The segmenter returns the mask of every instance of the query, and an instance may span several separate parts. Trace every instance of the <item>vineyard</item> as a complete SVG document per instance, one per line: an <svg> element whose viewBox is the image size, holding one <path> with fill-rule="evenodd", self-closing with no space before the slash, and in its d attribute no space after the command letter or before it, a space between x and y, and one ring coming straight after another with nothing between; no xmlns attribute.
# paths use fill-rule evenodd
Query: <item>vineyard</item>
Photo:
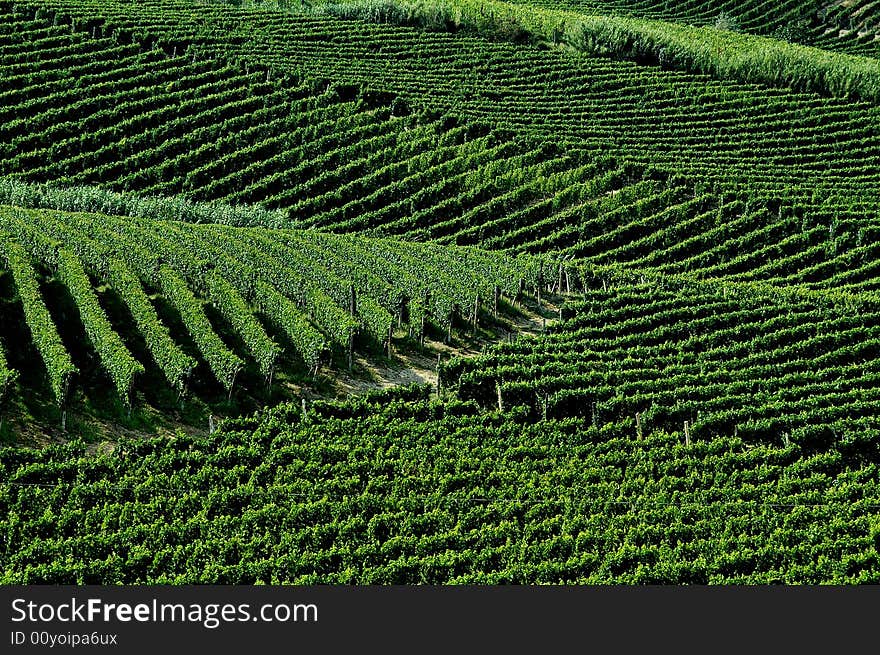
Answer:
<svg viewBox="0 0 880 655"><path fill-rule="evenodd" d="M140 35L139 48L174 59L175 53L197 69L244 60L240 71L215 74L229 87L241 76L239 91L216 89L192 70L202 101L190 90L185 112L198 114L207 103L232 103L246 95L250 105L226 108L225 119L260 103L247 83L271 85L285 74L343 87L343 95L364 87L370 97L384 99L387 115L404 112L404 104L451 114L467 124L485 123L548 143L548 136L571 157L594 159L608 153L633 162L686 174L711 188L755 194L813 209L817 206L875 208L880 187L876 104L812 93L802 93L594 56L583 56L469 36L333 18L235 11L218 4L96 2L92 5L77 1L73 9L81 22L54 27L62 35L27 46L30 30L12 31L8 66L30 58L39 78L94 57L69 51L65 40L85 40L89 48L119 46ZM31 153L59 148L58 157L82 151L84 161L42 171L48 160L23 154L12 173L33 180L62 179L66 182L111 183L114 187L165 193L186 191L176 173L216 159L217 170L191 182L201 187L229 176L251 156L267 160L258 143L280 158L283 145L269 141L272 132L245 131L273 115L258 113L245 127L241 120L216 127L215 138L197 128L225 120L223 113L159 125L161 112L150 121L151 107L136 105L121 115L141 119L130 124L101 112L110 98L91 103L114 87L90 91L86 69L80 77L86 99L77 104L75 89L54 94L63 121L67 104L76 105L69 122L59 122L50 136L39 127L47 106L45 99L20 108L16 99L51 93L52 87L25 74L11 78L5 84L26 89L12 96L8 120L35 125L26 138ZM149 103L161 103L166 91L175 107L174 84L151 88L149 79L138 81L140 63L127 71L132 101L149 93ZM231 187L241 193L256 179L282 190L286 186L271 174L256 169L231 180ZM96 142L79 144L85 138L76 125L112 125L114 120L123 124ZM127 168L102 170L102 166L129 153L128 147L137 147L141 176ZM45 10L27 10L20 20L52 30L51 2ZM213 155L199 149L200 139L215 142L219 136L229 138L212 146L221 150ZM317 142L318 156L334 155L334 144ZM150 174L150 158L175 164ZM235 202L263 200L258 188ZM352 136L352 163L365 155L353 146L362 136ZM177 162L175 148L188 151L186 162ZM362 134L365 140L401 121ZM306 121L319 140L320 122ZM378 121L383 117L364 115L360 123ZM381 189L368 179L368 194ZM46 47L39 57L22 54ZM93 168L83 176L74 171L83 166ZM386 147L377 143L368 152L380 152ZM345 121L339 131L356 128ZM112 146L123 137L125 149ZM510 73L523 70L523 81ZM225 190L217 184L212 197ZM182 129L198 133L181 137ZM231 146L234 154L221 159Z"/></svg>
<svg viewBox="0 0 880 655"><path fill-rule="evenodd" d="M726 292L710 289L681 287L666 291L647 284L591 291L565 309L570 318L539 338L524 343L502 344L480 359L449 362L444 369L445 384L456 388L458 397L489 407L516 406L536 419L580 417L595 426L626 421L631 434L644 438L654 431L687 430L690 439L703 440L725 435L753 442L777 440L812 447L835 445L839 450L852 447L868 459L880 454L872 437L857 445L838 435L869 434L876 423L880 398L875 367L878 356L878 307L872 302L850 309L820 298L776 299L756 289L733 287Z"/></svg>
<svg viewBox="0 0 880 655"><path fill-rule="evenodd" d="M51 583L266 584L669 584L878 583L880 579L880 65L876 9L871 2L659 2L655 0L356 0L333 2L186 0L26 0L0 3L0 529L0 580L5 584Z"/></svg>
<svg viewBox="0 0 880 655"><path fill-rule="evenodd" d="M82 324L82 333L66 335L69 340L88 340L119 400L128 407L146 364L156 365L168 386L184 397L192 376L205 371L232 397L238 376L248 365L258 370L264 383L270 385L285 346L301 367L316 373L321 366L334 366L334 353L351 368L355 348L391 357L395 328L405 327L408 338L422 343L428 330L439 333L448 343L455 329L473 333L483 320L522 300L526 290L536 294L543 270L569 270L535 257L513 257L474 249L409 243L290 230L266 231L213 224L198 224L8 207L0 207L0 258L8 269L18 302L7 310L10 317L20 314L45 369L54 400L62 411L67 405L73 379L79 371L65 345L41 287L54 279L66 290ZM104 309L119 304L122 333L136 332L149 355L149 362L137 361ZM2 370L5 389L14 374L4 356ZM182 326L185 338L177 341L168 326ZM214 324L205 308L216 310ZM226 342L240 344L239 353Z"/></svg>
<svg viewBox="0 0 880 655"><path fill-rule="evenodd" d="M681 432L655 432L638 441L627 422L607 422L596 428L571 419L535 423L514 413L486 414L470 403L430 404L416 389L390 398L369 398L349 405L311 408L305 416L295 407L280 406L261 420L239 420L224 426L223 441L185 437L126 446L112 455L90 456L74 445L51 448L23 459L8 450L1 453L7 482L0 492L0 505L16 522L6 525L5 581L66 583L125 582L249 584L263 582L392 584L447 583L683 583L877 582L876 515L878 496L876 463L853 469L849 458L838 451L810 452L795 444L751 444L730 435L686 446ZM853 433L876 439L878 434L852 425Z"/></svg>

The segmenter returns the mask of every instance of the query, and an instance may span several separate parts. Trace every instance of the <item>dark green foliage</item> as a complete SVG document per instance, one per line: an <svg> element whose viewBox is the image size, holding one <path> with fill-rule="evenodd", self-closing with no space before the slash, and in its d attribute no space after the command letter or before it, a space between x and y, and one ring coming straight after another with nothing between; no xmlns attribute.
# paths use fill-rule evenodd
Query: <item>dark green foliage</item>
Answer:
<svg viewBox="0 0 880 655"><path fill-rule="evenodd" d="M0 450L0 526L6 535L0 577L4 583L357 583L361 584L488 583L854 583L877 582L875 509L879 504L876 464L853 469L833 448L807 456L797 445L750 445L730 436L683 445L681 434L658 432L638 442L623 423L590 428L577 421L520 422L508 416L486 415L467 403L430 404L417 388L333 407L280 406L258 418L228 422L212 438L178 437L147 442L121 443L113 453L91 457L77 444L42 451Z"/></svg>
<svg viewBox="0 0 880 655"><path fill-rule="evenodd" d="M487 307L497 286L510 301L523 285L534 290L540 258L506 256L464 248L398 243L355 236L339 236L288 230L273 231L270 238L258 229L182 223L0 206L0 246L6 268L12 272L34 341L43 356L58 402L62 405L73 370L39 293L39 275L33 263L58 270L58 279L71 295L85 332L121 398L127 404L136 378L144 367L131 356L101 307L90 275L107 281L126 305L155 362L178 394L183 394L196 362L176 344L147 296L145 285L160 292L178 318L216 379L229 394L248 356L270 382L281 350L267 335L262 319L276 326L290 341L300 358L312 371L327 363L331 347L346 353L360 331L383 346L404 303L423 308L408 318L418 333L423 315L447 331L457 310L462 315L478 303ZM205 312L204 301L210 301L244 345L246 354L231 351ZM0 389L5 390L12 379L0 359ZM62 200L69 195L59 191L54 197Z"/></svg>

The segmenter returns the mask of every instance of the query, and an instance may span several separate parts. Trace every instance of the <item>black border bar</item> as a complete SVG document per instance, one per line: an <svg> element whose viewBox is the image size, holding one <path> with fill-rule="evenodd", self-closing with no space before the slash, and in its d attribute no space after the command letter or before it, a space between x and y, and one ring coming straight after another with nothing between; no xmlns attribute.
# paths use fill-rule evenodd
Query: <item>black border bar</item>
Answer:
<svg viewBox="0 0 880 655"><path fill-rule="evenodd" d="M810 652L855 652L853 648L874 648L880 626L880 587L574 587L302 586L280 587L206 586L8 586L0 588L4 632L0 637L0 652L102 652L166 654L172 653L227 652L248 654L249 649L266 647L277 653L445 652L628 653L730 652L731 647L753 654L775 648L790 653L796 648ZM34 611L49 603L44 619L62 604L65 618L75 605L83 617L90 598L99 612L111 605L181 604L197 618L215 612L208 605L248 605L251 612L264 606L281 604L300 609L299 619L283 621L239 620L210 628L197 621L119 621L111 608L106 623L102 617L72 622L18 620L29 602Z"/></svg>

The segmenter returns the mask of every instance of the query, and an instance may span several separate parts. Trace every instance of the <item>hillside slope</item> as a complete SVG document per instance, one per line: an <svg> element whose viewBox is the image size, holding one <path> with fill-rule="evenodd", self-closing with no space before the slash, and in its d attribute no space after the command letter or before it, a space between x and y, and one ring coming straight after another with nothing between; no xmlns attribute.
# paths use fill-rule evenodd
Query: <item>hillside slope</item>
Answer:
<svg viewBox="0 0 880 655"><path fill-rule="evenodd" d="M469 403L432 403L410 390L339 406L277 407L259 420L231 421L213 438L183 436L144 443L125 443L111 453L88 455L79 443L37 451L0 449L0 525L8 536L0 547L3 583L422 584L522 584L547 583L682 584L877 583L877 464L856 463L843 447L814 451L782 442L751 444L736 436L686 442L684 434L656 431L639 441L630 422L609 422L597 428L582 420L532 422L513 413L485 414ZM855 428L840 435L877 439L876 429Z"/></svg>
<svg viewBox="0 0 880 655"><path fill-rule="evenodd" d="M495 318L538 288L542 269L555 270L550 260L519 258L465 248L405 243L302 231L241 228L0 206L0 295L3 326L0 335L0 401L20 394L25 405L47 394L62 413L88 400L96 380L106 379L119 402L129 410L162 395L163 386L181 401L194 389L196 396L215 397L220 389L231 400L237 392L265 396L263 404L271 401L276 374L314 375L322 368L351 370L357 350L373 360L391 356L400 343L421 343L428 334L446 342L497 322ZM82 389L75 384L79 376L86 382Z"/></svg>
<svg viewBox="0 0 880 655"><path fill-rule="evenodd" d="M731 32L613 16L579 17L570 30L553 22L575 15L534 5L449 0L408 10L405 1L284 8L175 0L33 0L0 8L0 335L0 435L15 444L0 450L0 579L7 583L878 583L880 423L880 251L880 118L878 62ZM398 351L416 352L436 383L330 400L337 390L364 392L370 364ZM33 399L49 404L52 425L62 425L66 409L109 413L116 430L99 436L57 428L33 448L20 445L19 425L42 431L47 421L33 415ZM668 7L669 17L697 16L709 3ZM164 433L131 426L164 412Z"/></svg>
<svg viewBox="0 0 880 655"><path fill-rule="evenodd" d="M415 106L436 108L466 121L485 121L596 156L597 152L676 172L729 191L744 189L764 197L793 198L810 209L824 202L839 210L853 204L878 207L878 108L875 104L732 81L613 59L490 40L476 35L259 10L243 11L217 4L195 5L167 0L157 3L101 2L94 4L79 2L35 2L22 19L29 20L44 7L75 12L79 28L102 35L104 31L159 44L170 54L194 47L197 59L240 57L293 74L393 93ZM880 78L868 75L866 84Z"/></svg>

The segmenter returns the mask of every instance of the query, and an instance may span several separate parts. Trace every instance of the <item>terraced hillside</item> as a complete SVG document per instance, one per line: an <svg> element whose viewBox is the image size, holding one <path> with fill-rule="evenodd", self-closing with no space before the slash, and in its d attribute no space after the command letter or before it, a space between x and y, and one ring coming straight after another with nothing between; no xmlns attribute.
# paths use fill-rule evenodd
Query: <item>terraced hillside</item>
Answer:
<svg viewBox="0 0 880 655"><path fill-rule="evenodd" d="M554 147L515 128L500 129L411 110L390 96L278 76L273 82L267 69L167 54L67 30L44 19L35 25L55 35L52 47L30 65L37 73L22 73L21 53L7 61L20 75L8 78L5 132L7 156L0 168L15 177L72 184L100 183L112 189L164 194L184 193L191 199L257 203L285 210L297 225L535 252L558 250L599 263L626 262L665 270L811 281L841 274L849 262L870 257L877 194L872 193L871 142L852 131L854 119L875 131L874 107L838 113L847 139L836 145L814 138L829 131L813 98L816 129L788 131L812 150L855 162L851 141L859 141L859 164L846 170L829 163L813 163L823 187L833 185L835 196L847 186L857 187L842 201L814 205L823 192L786 187L769 201L749 202L762 187L753 181L735 185L721 168L710 186L703 175L688 178L630 163L635 157L608 158L597 143L578 141L578 149ZM714 118L688 139L663 137L678 147L696 143L718 157L718 108L691 93L693 81L666 90L692 99ZM606 62L627 72L627 85L633 85L632 74L651 75L629 92L631 103L640 102L657 81L682 76ZM9 13L10 41L21 49L40 30ZM619 99L614 114L592 111L589 116L613 118L626 133L637 136L637 121L620 113ZM802 158L780 157L790 176L810 177L810 168ZM506 116L547 114L524 111L530 100L526 94L517 107L501 107ZM739 151L750 148L735 124L726 129ZM67 60L85 46L98 49L80 66ZM657 135L656 117L641 109L643 129ZM592 80L595 97L608 102L611 87ZM63 85L70 66L77 72L80 86L72 90ZM792 275L788 259L782 252L802 258L803 269ZM738 154L729 158L755 175L758 169ZM792 94L777 93L787 114L792 109ZM518 48L468 40L517 55ZM766 135L766 127L756 122L748 128L755 137ZM730 196L716 193L719 184L738 187ZM749 99L756 111L767 111L757 96ZM778 171L766 174L769 182L782 184ZM453 49L454 37L433 37ZM547 87L538 81L531 88L546 95ZM354 38L352 23L341 23ZM564 77L554 88L566 90ZM714 143L704 135L715 129ZM567 118L568 129L581 127ZM123 96L127 102L105 104ZM501 59L499 69L512 63Z"/></svg>
<svg viewBox="0 0 880 655"><path fill-rule="evenodd" d="M827 291L782 294L772 287L733 283L724 291L706 283L662 288L655 284L630 285L608 272L591 280L583 300L566 308L567 319L542 337L498 346L479 359L451 362L443 368L444 386L461 400L427 401L428 389L400 391L340 405L282 406L259 419L229 421L221 430L222 439L184 438L129 445L95 458L75 445L43 451L5 451L1 458L8 474L2 502L16 522L11 535L6 580L31 582L400 583L750 583L811 582L868 583L877 581L878 487L877 304L847 307ZM137 525L92 536L93 525L135 516ZM46 515L68 517L70 529L44 527ZM158 551L136 535L161 534L163 546Z"/></svg>
<svg viewBox="0 0 880 655"><path fill-rule="evenodd" d="M473 332L484 316L492 316L537 287L545 262L532 258L516 258L469 249L403 243L299 231L262 230L5 207L0 207L0 259L7 275L4 314L6 348L17 346L16 369L0 349L0 395L9 395L20 372L29 374L29 386L49 390L58 408L65 411L75 390L71 386L79 372L94 374L93 353L121 402L129 408L136 389L166 384L182 398L196 377L208 377L230 396L247 371L250 385L271 384L277 368L291 358L296 366L316 372L322 366L351 368L355 349L391 356L395 330L405 326L410 338L420 342L431 329L448 341L454 331ZM79 367L72 354L84 340L90 345ZM31 370L36 359L42 360L45 382Z"/></svg>
<svg viewBox="0 0 880 655"><path fill-rule="evenodd" d="M150 195L181 195L195 201L221 200L235 205L253 203L285 211L293 225L349 232L353 230L473 244L516 230L515 242L540 248L573 243L569 235L555 233L581 205L600 202L607 193L635 184L622 198L638 198L658 192L669 173L651 172L605 155L566 150L510 130L427 111L414 112L398 97L349 86L272 75L271 70L246 63L198 60L188 54L174 57L134 42L120 47L113 38L95 38L44 22L16 21L17 13L7 13L10 47L47 44L30 63L19 53L4 61L13 74L4 80L0 172L14 179L70 185L98 184L108 189ZM545 201L534 215L508 217L512 210L535 200ZM679 199L691 192L679 182L658 204ZM78 85L70 89L67 78L76 74ZM43 41L42 30L54 36Z"/></svg>
<svg viewBox="0 0 880 655"><path fill-rule="evenodd" d="M879 194L878 109L875 104L731 81L612 59L489 40L482 37L324 17L257 10L238 10L219 4L196 5L170 0L154 3L57 1L34 2L22 18L31 21L35 12L54 9L73 12L84 30L123 34L160 44L170 54L198 46L202 58L246 57L276 70L393 93L414 106L428 106L470 121L487 122L562 145L567 152L586 151L590 157L608 153L644 166L655 165L730 191L744 189L764 197L793 198L810 209L825 201L840 210L854 204L876 209Z"/></svg>

